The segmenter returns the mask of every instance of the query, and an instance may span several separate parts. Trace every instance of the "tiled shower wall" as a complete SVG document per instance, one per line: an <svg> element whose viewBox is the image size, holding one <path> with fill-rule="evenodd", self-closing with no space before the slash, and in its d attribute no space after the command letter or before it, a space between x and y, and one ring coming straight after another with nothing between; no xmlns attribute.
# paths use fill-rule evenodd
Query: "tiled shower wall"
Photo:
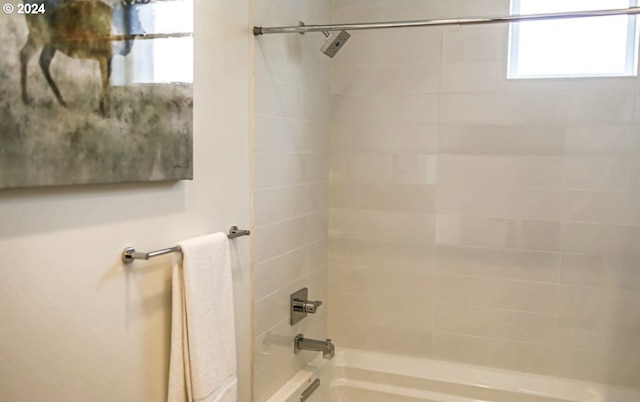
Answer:
<svg viewBox="0 0 640 402"><path fill-rule="evenodd" d="M357 31L332 62L331 81L332 104L330 150L329 288L331 300L329 330L337 345L447 360L622 385L640 387L640 96L638 78L506 80L508 25L487 26L369 31ZM361 0L332 0L332 23L509 14L509 0Z"/></svg>
<svg viewBox="0 0 640 402"><path fill-rule="evenodd" d="M328 124L330 111L329 78L329 61L318 49L324 41L322 35L266 35L254 39L254 67L253 206L252 231L254 261L253 368L254 400L263 401L287 381L304 363L318 354L311 352L293 353L293 339L299 333L316 338L327 338L327 303L295 326L289 324L289 294L308 286L310 299L327 301L327 265L328 157ZM254 5L254 23L263 26L296 25L300 19L307 21L327 21L329 17L329 3L307 0L255 0Z"/></svg>

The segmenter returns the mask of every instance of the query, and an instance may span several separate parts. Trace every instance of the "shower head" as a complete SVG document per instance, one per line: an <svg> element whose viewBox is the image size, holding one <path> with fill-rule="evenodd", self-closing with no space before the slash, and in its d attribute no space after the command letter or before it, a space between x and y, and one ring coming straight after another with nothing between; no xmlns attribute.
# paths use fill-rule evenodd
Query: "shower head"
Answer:
<svg viewBox="0 0 640 402"><path fill-rule="evenodd" d="M323 53L332 58L333 58L351 36L349 33L343 30L336 35L323 31L323 32L327 38L327 42L323 45L321 49Z"/></svg>

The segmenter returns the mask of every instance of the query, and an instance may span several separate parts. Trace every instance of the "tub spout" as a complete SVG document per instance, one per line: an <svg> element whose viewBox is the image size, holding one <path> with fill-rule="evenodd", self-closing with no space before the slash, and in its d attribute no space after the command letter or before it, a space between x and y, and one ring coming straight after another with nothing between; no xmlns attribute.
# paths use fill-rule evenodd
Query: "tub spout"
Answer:
<svg viewBox="0 0 640 402"><path fill-rule="evenodd" d="M306 338L305 339L303 334L300 334L295 337L294 342L294 352L296 353L301 350L315 351L319 351L323 353L323 359L332 359L335 354L335 348L330 339L322 340L318 340Z"/></svg>

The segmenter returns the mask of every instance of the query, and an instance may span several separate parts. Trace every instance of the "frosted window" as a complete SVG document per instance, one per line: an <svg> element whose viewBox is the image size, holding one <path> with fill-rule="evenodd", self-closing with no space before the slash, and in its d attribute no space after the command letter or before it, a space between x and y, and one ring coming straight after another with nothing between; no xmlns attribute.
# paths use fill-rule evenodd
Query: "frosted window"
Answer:
<svg viewBox="0 0 640 402"><path fill-rule="evenodd" d="M509 78L563 77L606 76L626 76L637 75L637 37L636 16L618 16L522 22L510 25ZM635 7L638 0L512 0L512 14L531 14L608 9Z"/></svg>

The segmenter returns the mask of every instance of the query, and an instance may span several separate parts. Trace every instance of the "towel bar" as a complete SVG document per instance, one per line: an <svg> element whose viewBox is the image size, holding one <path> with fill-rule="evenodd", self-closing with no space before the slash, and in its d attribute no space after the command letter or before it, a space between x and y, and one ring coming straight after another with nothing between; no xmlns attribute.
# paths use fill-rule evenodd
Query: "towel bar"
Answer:
<svg viewBox="0 0 640 402"><path fill-rule="evenodd" d="M126 265L134 261L132 260L147 260L154 257L176 252L181 252L180 246L171 247L163 249L149 252L138 252L132 247L127 247L123 250L122 255L122 260ZM231 226L227 235L229 239L233 239L237 237L250 235L250 230L242 230L235 226Z"/></svg>

